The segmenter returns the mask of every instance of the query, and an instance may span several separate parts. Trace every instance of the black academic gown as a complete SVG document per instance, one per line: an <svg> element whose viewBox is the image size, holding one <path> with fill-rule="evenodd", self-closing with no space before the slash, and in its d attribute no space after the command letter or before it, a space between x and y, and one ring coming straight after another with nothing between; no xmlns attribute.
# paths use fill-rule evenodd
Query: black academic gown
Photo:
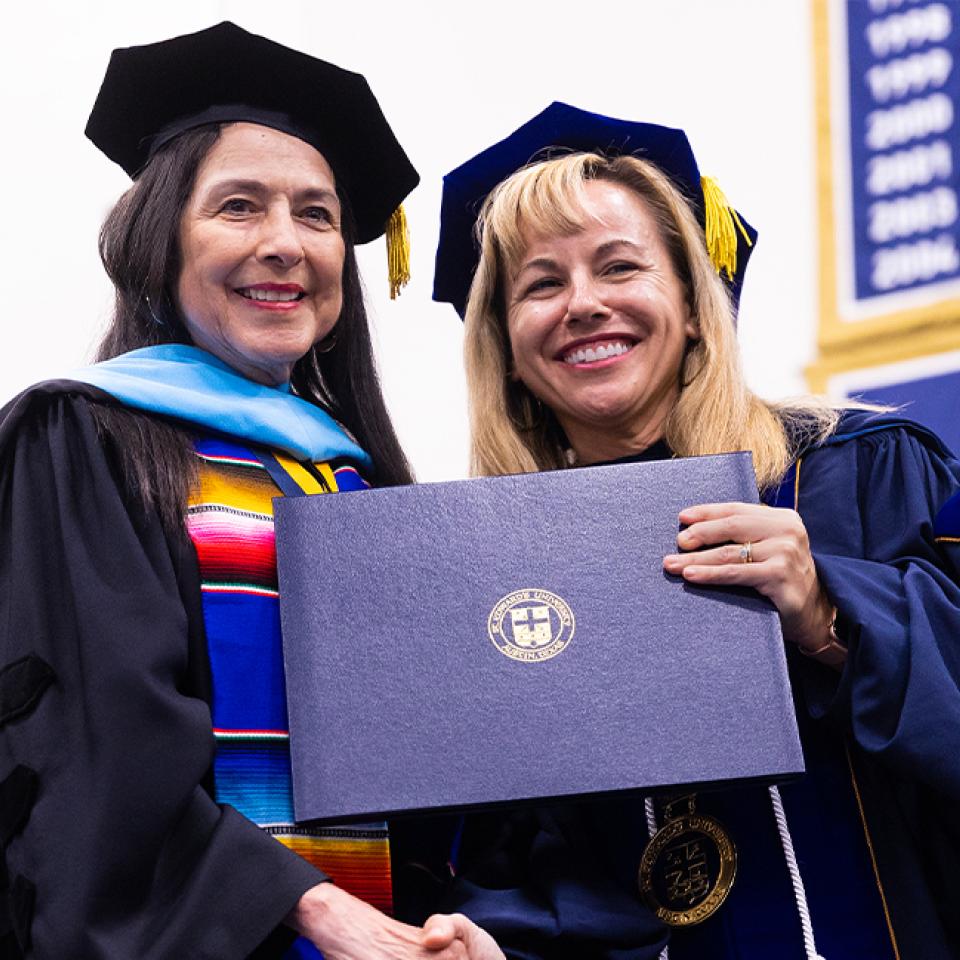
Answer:
<svg viewBox="0 0 960 960"><path fill-rule="evenodd" d="M808 771L804 780L780 789L805 885L818 951L830 960L875 960L894 955L887 919L901 960L954 960L960 956L960 833L955 812L960 804L960 597L958 539L938 535L933 518L960 488L960 466L934 436L919 426L849 411L831 441L800 458L798 509L807 528L819 577L839 613L839 627L850 648L842 673L787 651ZM634 798L467 818L457 877L445 907L461 910L495 934L510 957L532 960L586 957L608 960L654 960L669 935L643 904L637 891L637 866L648 835L642 802ZM726 904L702 926L675 934L670 941L670 960L801 960L805 956L797 909L768 796L762 787L699 795L698 810L723 821L740 849L739 877ZM780 493L792 507L794 469Z"/></svg>
<svg viewBox="0 0 960 960"><path fill-rule="evenodd" d="M83 385L54 382L21 395L0 414L0 843L0 956L67 960L168 960L173 957L236 960L251 955L278 956L289 937L280 923L302 894L325 876L228 806L217 806L208 789L214 747L208 703L209 683L195 552L186 535L166 536L158 518L125 495L113 455L97 435L89 402L112 402L104 393Z"/></svg>

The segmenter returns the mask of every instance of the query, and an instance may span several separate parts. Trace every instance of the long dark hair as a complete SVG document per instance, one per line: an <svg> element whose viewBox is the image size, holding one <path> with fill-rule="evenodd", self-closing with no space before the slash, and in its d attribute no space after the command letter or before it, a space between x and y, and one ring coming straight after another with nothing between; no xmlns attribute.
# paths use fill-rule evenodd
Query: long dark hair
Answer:
<svg viewBox="0 0 960 960"><path fill-rule="evenodd" d="M200 165L220 136L220 124L209 124L185 132L158 151L106 218L100 233L100 256L116 291L113 318L99 346L96 360L108 359L137 348L166 343L191 343L177 304L176 289L181 266L178 229ZM379 486L412 483L412 475L385 407L375 363L354 249L354 234L348 198L341 194L345 256L343 272L343 305L332 348L325 352L314 347L294 367L291 384L298 395L328 411L369 454L374 464L370 481ZM149 507L157 508L167 528L179 526L190 487L197 473L188 434L168 422L123 408L101 405L94 410L99 430L114 441L129 491Z"/></svg>

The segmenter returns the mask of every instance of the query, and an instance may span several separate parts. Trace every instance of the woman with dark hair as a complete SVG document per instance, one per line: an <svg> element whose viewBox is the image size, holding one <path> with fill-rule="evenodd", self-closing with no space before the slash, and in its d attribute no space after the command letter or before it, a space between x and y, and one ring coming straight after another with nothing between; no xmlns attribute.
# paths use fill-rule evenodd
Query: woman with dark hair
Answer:
<svg viewBox="0 0 960 960"><path fill-rule="evenodd" d="M691 504L680 512L676 550L663 558L664 573L695 587L750 587L767 598L780 614L807 775L781 787L732 789L681 797L615 799L467 820L451 902L495 935L508 956L518 959L579 957L653 960L668 942L669 960L894 960L950 960L960 955L960 838L954 813L960 798L960 702L959 463L932 432L887 410L841 408L818 396L771 403L749 391L740 368L735 322L740 285L756 235L699 169L683 131L611 118L557 103L446 176L434 297L452 303L464 319L474 473L487 476L750 450L763 503ZM694 814L713 820L712 834L696 827Z"/></svg>
<svg viewBox="0 0 960 960"><path fill-rule="evenodd" d="M380 958L465 957L492 943L462 918L437 918L424 930L391 918L391 854L386 823L316 830L293 822L271 498L296 492L333 493L411 481L379 391L353 247L388 232L396 287L403 279L401 201L418 179L362 77L224 24L158 44L115 51L86 133L135 179L102 228L101 255L116 289L116 311L95 365L25 391L0 415L0 952L4 957L71 958L279 957Z"/></svg>

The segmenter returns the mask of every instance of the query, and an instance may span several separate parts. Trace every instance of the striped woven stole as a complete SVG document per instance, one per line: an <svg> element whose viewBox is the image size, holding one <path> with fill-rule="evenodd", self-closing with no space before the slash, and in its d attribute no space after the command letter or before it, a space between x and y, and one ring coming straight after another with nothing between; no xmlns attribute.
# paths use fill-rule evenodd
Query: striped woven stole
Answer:
<svg viewBox="0 0 960 960"><path fill-rule="evenodd" d="M281 642L272 499L282 495L263 464L251 450L231 441L203 437L193 441L199 460L199 484L188 502L187 528L198 555L205 627L212 677L212 714L216 743L214 779L217 802L229 804L331 877L338 885L388 914L392 908L389 842L385 822L329 828L294 824L287 715ZM320 463L316 467L329 492L364 489L368 486L351 465L335 469ZM280 457L288 472L304 471ZM335 573L336 557L331 557L329 573ZM300 475L298 486L309 486Z"/></svg>

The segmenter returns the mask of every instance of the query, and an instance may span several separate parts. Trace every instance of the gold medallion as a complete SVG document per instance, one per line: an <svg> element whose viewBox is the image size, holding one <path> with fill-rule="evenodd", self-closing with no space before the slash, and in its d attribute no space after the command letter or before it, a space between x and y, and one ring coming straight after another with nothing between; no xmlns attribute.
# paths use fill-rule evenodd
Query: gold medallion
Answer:
<svg viewBox="0 0 960 960"><path fill-rule="evenodd" d="M639 871L639 884L641 895L658 917L671 926L682 927L698 924L713 914L724 902L734 882L737 862L734 844L718 821L711 817L696 813L694 794L666 805L664 826L652 837L642 856ZM681 800L687 801L687 812L672 816L672 807Z"/></svg>

